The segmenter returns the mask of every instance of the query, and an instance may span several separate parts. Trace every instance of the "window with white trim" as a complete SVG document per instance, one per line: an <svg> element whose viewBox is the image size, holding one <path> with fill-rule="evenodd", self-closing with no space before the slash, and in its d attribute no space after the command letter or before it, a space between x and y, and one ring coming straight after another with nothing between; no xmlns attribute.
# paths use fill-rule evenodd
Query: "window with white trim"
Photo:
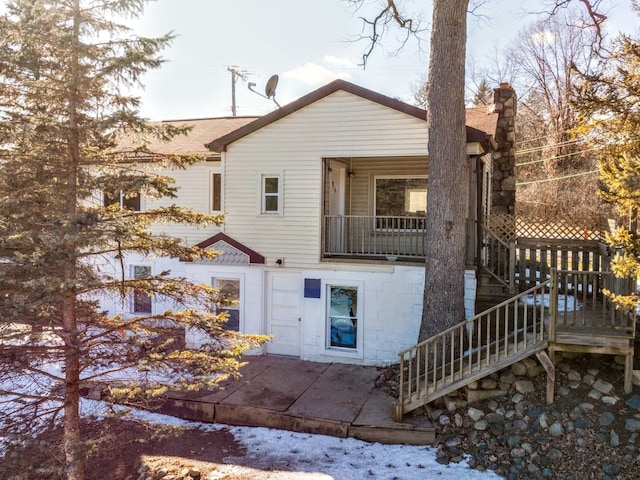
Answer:
<svg viewBox="0 0 640 480"><path fill-rule="evenodd" d="M222 211L222 176L220 172L210 172L210 212L218 212Z"/></svg>
<svg viewBox="0 0 640 480"><path fill-rule="evenodd" d="M218 314L225 312L228 316L228 321L222 326L226 329L240 332L240 306L241 284L240 279L234 278L218 278L216 277L212 279L212 286L218 289L218 301L215 306L215 313Z"/></svg>
<svg viewBox="0 0 640 480"><path fill-rule="evenodd" d="M133 292L132 313L143 313L148 314L152 313L152 300L150 296L142 290L134 289ZM132 265L132 277L136 279L143 279L151 277L151 267L143 265Z"/></svg>
<svg viewBox="0 0 640 480"><path fill-rule="evenodd" d="M117 190L113 191L103 191L103 206L107 207L117 203L122 208L134 211L141 211L141 198L139 192L131 193L126 193L121 190Z"/></svg>
<svg viewBox="0 0 640 480"><path fill-rule="evenodd" d="M380 176L374 178L374 210L376 219L375 224L377 230L421 230L425 228L427 204L427 176Z"/></svg>
<svg viewBox="0 0 640 480"><path fill-rule="evenodd" d="M327 288L328 295L327 296L327 328L328 332L327 345L329 349L335 348L336 349L355 350L359 347L358 342L359 334L358 330L359 326L358 307L358 286L329 285Z"/></svg>
<svg viewBox="0 0 640 480"><path fill-rule="evenodd" d="M263 175L261 183L261 214L280 214L282 209L282 184L280 175Z"/></svg>

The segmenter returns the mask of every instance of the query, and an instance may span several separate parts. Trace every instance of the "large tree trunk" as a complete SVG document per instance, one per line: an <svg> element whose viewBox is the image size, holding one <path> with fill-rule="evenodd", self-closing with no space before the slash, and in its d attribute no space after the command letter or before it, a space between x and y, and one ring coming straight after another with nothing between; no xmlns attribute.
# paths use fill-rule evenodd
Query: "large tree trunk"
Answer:
<svg viewBox="0 0 640 480"><path fill-rule="evenodd" d="M76 251L63 252L66 258L64 269L66 282L62 303L62 319L65 347L65 359L64 438L63 442L65 454L67 480L84 480L86 467L85 450L80 429L79 403L80 399L80 336L78 331L76 291L74 286L77 280ZM80 91L79 70L80 34L81 13L79 0L73 0L74 14L72 57L70 61L70 78L68 94L68 155L65 199L68 224L73 226L77 205L77 188L78 168L80 160L79 115Z"/></svg>
<svg viewBox="0 0 640 480"><path fill-rule="evenodd" d="M468 194L464 89L466 42L466 20L468 0L435 0L433 8L433 26L431 38L429 76L427 91L428 152L429 160L427 232L424 298L422 319L419 336L419 342L464 320L464 290L466 211Z"/></svg>

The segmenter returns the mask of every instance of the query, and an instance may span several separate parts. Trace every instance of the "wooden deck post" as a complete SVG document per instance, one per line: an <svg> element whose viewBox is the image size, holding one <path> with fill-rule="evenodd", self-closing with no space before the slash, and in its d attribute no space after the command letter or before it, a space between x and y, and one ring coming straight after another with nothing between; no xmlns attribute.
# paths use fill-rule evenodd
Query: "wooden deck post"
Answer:
<svg viewBox="0 0 640 480"><path fill-rule="evenodd" d="M403 406L401 402L399 401L394 401L392 404L392 413L391 411L393 421L396 422L402 422L404 413L403 410Z"/></svg>
<svg viewBox="0 0 640 480"><path fill-rule="evenodd" d="M515 294L515 283L516 261L516 248L515 241L511 240L509 243L509 273L508 271L509 279L509 283L508 287L510 296Z"/></svg>
<svg viewBox="0 0 640 480"><path fill-rule="evenodd" d="M536 353L536 356L545 370L547 374L547 381L546 400L547 404L552 404L554 401L555 379L555 366L547 354L544 350Z"/></svg>
<svg viewBox="0 0 640 480"><path fill-rule="evenodd" d="M633 384L633 364L634 354L633 353L625 356L625 367L624 386L624 390L626 394L630 394L632 392Z"/></svg>
<svg viewBox="0 0 640 480"><path fill-rule="evenodd" d="M556 341L556 326L558 314L558 274L556 268L551 268L550 275L551 279L550 286L550 292L549 296L550 300L549 311L548 340L550 344Z"/></svg>

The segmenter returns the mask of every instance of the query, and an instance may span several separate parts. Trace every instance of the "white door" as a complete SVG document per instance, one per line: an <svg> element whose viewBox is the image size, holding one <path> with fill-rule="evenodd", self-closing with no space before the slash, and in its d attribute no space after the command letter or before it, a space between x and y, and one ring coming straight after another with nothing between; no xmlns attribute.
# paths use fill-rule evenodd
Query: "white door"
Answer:
<svg viewBox="0 0 640 480"><path fill-rule="evenodd" d="M346 170L344 167L332 166L329 176L329 213L331 216L329 247L331 253L344 253L345 231L345 222L344 224L345 206Z"/></svg>
<svg viewBox="0 0 640 480"><path fill-rule="evenodd" d="M273 339L266 344L267 353L300 357L300 330L301 326L300 311L300 274L292 273L267 272L267 301L266 310L267 334L273 335Z"/></svg>

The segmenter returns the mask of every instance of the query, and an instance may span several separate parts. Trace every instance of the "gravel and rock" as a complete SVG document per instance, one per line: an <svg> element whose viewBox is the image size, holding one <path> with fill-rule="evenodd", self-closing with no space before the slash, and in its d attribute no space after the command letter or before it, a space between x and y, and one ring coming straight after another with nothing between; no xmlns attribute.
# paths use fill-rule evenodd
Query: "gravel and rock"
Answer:
<svg viewBox="0 0 640 480"><path fill-rule="evenodd" d="M637 386L630 395L623 392L623 359L603 355L565 355L556 366L555 404L546 405L546 375L541 366L531 359L520 362L444 399L433 403L414 413L428 415L437 430L438 461L444 464L468 459L472 467L481 470L489 469L508 479L558 479L571 480L594 479L640 479L640 394Z"/></svg>

